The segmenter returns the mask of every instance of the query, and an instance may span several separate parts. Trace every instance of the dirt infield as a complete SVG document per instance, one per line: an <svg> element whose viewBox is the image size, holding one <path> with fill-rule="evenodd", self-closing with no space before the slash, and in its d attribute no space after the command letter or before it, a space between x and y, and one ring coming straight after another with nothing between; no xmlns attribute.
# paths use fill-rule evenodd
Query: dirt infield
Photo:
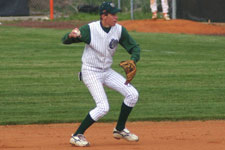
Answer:
<svg viewBox="0 0 225 150"><path fill-rule="evenodd" d="M126 27L129 31L145 32L162 33L175 33L194 34L213 35L221 35L225 36L225 25L223 24L212 24L196 22L188 20L173 20L169 21L159 20L156 21L152 20L137 20L133 21L122 21L119 23Z"/></svg>
<svg viewBox="0 0 225 150"><path fill-rule="evenodd" d="M139 135L140 141L138 142L131 143L124 140L117 140L112 137L112 131L116 123L97 123L87 130L86 137L92 145L89 147L83 148L75 147L69 144L69 140L70 136L78 126L80 124L61 124L39 125L0 126L0 150L21 150L19 149L27 150L71 150L75 149L90 150L225 150L225 121L207 121L203 122L199 121L184 121L182 122L130 122L126 125L130 130Z"/></svg>
<svg viewBox="0 0 225 150"><path fill-rule="evenodd" d="M182 121L178 122L127 122L127 128L141 137L139 142L132 143L122 140L115 140L112 136L112 131L116 123L97 123L87 130L86 137L91 144L91 147L80 148L71 146L69 142L70 135L75 131L79 124L64 124L30 125L20 125L0 126L0 150L70 150L74 149L91 150L225 150L225 121ZM221 25L209 24L196 22L185 20L177 20L167 21L159 20L155 21L151 20L137 20L133 21L121 21L119 23L126 27L130 31L160 33L177 33L192 34L215 35L225 36L225 26ZM84 24L84 22L70 21L72 22L52 22L22 21L5 25L27 27L44 28L71 29L76 26L78 27Z"/></svg>
<svg viewBox="0 0 225 150"><path fill-rule="evenodd" d="M176 19L178 20L165 21L161 19L160 19L156 21L148 19L144 20L133 20L121 21L118 23L124 26L130 31L142 32L163 33L180 33L189 34L218 35L225 36L225 24L203 23L188 20L184 20ZM62 22L56 21L58 22L46 21L20 21L22 22L10 23L9 23L5 25L16 26L29 27L42 28L46 28L67 29L71 29L75 27L79 27L89 22L73 21L66 21Z"/></svg>

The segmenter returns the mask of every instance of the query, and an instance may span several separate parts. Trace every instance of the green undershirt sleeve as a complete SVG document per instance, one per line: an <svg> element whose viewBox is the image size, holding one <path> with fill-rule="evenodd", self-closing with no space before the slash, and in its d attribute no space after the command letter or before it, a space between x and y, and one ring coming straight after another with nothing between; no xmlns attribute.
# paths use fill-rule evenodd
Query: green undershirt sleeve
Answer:
<svg viewBox="0 0 225 150"><path fill-rule="evenodd" d="M127 50L128 53L131 54L131 60L134 60L135 62L135 63L139 61L140 59L140 48L139 46L132 37L131 37L126 29L127 28L122 27L122 31L120 40L119 41L120 45Z"/></svg>
<svg viewBox="0 0 225 150"><path fill-rule="evenodd" d="M89 25L87 24L88 25L81 26L79 29L81 33L81 37L73 38L69 38L69 36L70 32L67 33L63 36L62 41L63 44L69 44L83 42L89 44L91 40L90 31Z"/></svg>

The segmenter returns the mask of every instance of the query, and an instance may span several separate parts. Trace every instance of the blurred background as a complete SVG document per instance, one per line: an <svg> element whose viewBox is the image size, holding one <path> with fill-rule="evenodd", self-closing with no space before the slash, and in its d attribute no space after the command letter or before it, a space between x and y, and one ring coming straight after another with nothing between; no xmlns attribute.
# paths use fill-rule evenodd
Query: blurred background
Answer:
<svg viewBox="0 0 225 150"><path fill-rule="evenodd" d="M0 17L19 16L45 16L49 17L51 8L50 3L53 2L53 10L54 18L70 17L82 12L87 13L98 14L98 6L105 0L12 0L8 1L2 0L0 2ZM168 0L169 6L169 13L172 19L187 19L196 21L207 22L225 22L225 0ZM149 0L110 0L113 2L122 10L122 13L129 15L129 19L137 19L150 18L149 16L151 13L150 8L150 4ZM159 13L162 9L160 4L161 0L158 0L158 7Z"/></svg>

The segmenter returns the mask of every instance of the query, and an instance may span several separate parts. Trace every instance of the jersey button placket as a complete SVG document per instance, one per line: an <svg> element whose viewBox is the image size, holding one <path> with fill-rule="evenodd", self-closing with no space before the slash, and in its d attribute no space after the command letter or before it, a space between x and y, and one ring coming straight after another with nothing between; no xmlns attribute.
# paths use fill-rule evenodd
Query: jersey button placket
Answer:
<svg viewBox="0 0 225 150"><path fill-rule="evenodd" d="M107 52L107 42L108 44L107 40L107 36L106 35L103 42L104 43L104 47L103 51L104 49L103 55L104 53L103 58L103 71L107 65L106 66Z"/></svg>

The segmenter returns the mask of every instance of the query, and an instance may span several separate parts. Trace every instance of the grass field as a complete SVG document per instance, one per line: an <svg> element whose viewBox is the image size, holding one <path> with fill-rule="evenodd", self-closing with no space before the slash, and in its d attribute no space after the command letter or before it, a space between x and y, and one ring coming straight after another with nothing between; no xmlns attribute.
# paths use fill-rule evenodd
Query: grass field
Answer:
<svg viewBox="0 0 225 150"><path fill-rule="evenodd" d="M68 45L62 45L61 40L62 36L70 30L43 29L8 27L0 26L0 125L11 124L48 123L71 122L79 122L85 117L89 110L95 106L94 102L87 89L82 82L77 80L77 73L80 69L81 63L81 57L84 45L83 43ZM140 94L140 98L138 103L129 117L129 121L144 120L152 120L156 121L167 120L194 120L225 119L225 37L176 34L162 34L140 33L131 32L130 33L139 44L142 50L141 55L141 60L137 65L138 69L137 74L132 83L138 90ZM115 121L118 116L123 97L110 89L106 89L111 108L109 113L99 121ZM121 60L129 59L129 55L120 46L114 58L113 68L120 73L125 74L118 64Z"/></svg>

